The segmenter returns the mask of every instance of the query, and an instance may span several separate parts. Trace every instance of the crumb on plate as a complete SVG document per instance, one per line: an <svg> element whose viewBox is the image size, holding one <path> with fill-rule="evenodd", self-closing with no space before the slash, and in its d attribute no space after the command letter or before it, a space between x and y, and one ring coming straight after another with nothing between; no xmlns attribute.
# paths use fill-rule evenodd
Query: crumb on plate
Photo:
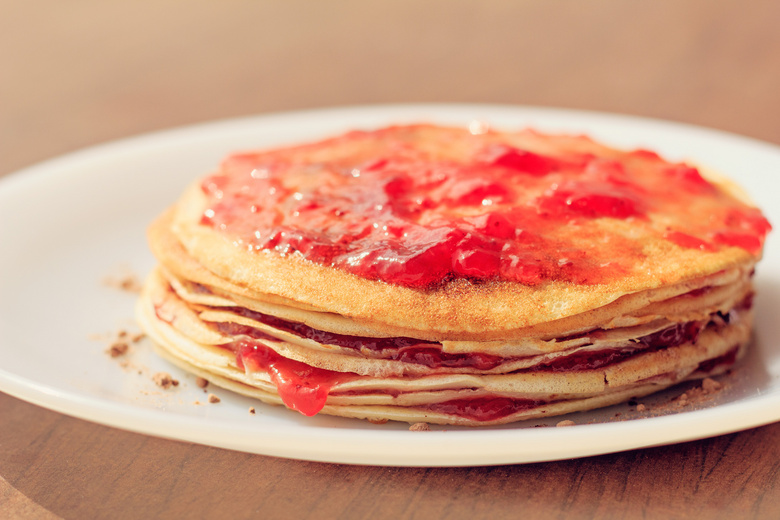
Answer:
<svg viewBox="0 0 780 520"><path fill-rule="evenodd" d="M107 350L107 352L110 356L110 357L114 358L125 355L129 351L129 346L127 342L121 341L116 341L111 344Z"/></svg>
<svg viewBox="0 0 780 520"><path fill-rule="evenodd" d="M173 378L169 373L165 372L158 372L153 375L153 381L160 387L164 389L168 389L179 385L179 381Z"/></svg>

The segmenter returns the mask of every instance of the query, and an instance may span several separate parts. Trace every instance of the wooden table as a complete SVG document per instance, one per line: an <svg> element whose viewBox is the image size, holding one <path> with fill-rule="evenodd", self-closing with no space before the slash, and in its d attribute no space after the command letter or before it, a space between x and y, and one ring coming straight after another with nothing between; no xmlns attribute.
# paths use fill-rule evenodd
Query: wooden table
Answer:
<svg viewBox="0 0 780 520"><path fill-rule="evenodd" d="M480 1L277 2L249 1L77 2L0 0L0 175L74 149L138 133L219 118L312 107L395 102L488 102L580 108L670 119L727 130L780 144L780 3L695 0L557 2L493 0ZM563 518L780 518L780 424L684 444L567 461L498 467L418 469L346 466L263 457L148 437L74 419L0 394L0 518L203 518L516 518L520 516Z"/></svg>

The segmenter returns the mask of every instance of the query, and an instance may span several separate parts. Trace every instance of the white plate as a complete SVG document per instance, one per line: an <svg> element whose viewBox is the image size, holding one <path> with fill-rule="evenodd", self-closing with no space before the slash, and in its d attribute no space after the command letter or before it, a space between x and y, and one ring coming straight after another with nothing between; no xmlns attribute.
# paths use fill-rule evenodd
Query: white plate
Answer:
<svg viewBox="0 0 780 520"><path fill-rule="evenodd" d="M211 389L223 401L208 405L193 378L154 356L145 341L133 347L128 368L106 355L107 337L120 328L138 331L132 321L134 296L105 286L104 279L128 271L143 275L154 265L143 236L147 223L174 200L191 180L209 171L229 152L317 138L349 129L374 127L390 123L429 121L460 125L477 119L505 129L531 126L550 131L583 132L616 146L651 148L674 160L689 158L729 175L745 187L775 224L779 223L780 148L729 134L677 124L611 115L570 111L481 105L407 105L322 110L232 120L158 133L92 148L38 165L0 180L0 390L36 404L88 420L143 433L255 453L318 461L408 466L453 466L532 462L586 456L715 436L780 420L780 254L777 237L771 237L757 275L757 325L755 345L747 362L733 374L725 388L705 408L645 418L626 405L571 416L578 426L566 428L536 428L538 424L554 425L556 420L485 429L446 428L427 433L411 432L402 424L373 425L366 422L326 417L307 418L280 408L266 406L219 389ZM164 369L182 381L179 387L165 392L154 386L150 375ZM674 393L656 397L656 402L668 401ZM254 404L256 416L247 412Z"/></svg>

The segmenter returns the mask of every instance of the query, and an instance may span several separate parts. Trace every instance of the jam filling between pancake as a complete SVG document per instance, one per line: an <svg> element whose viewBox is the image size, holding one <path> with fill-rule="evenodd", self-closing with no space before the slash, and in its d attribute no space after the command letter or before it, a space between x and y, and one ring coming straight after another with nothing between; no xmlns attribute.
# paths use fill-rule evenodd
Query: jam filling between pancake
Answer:
<svg viewBox="0 0 780 520"><path fill-rule="evenodd" d="M432 411L475 421L484 422L497 420L519 412L526 411L548 403L540 400L519 399L500 396L489 396L479 398L451 400L439 403L434 403L421 408Z"/></svg>
<svg viewBox="0 0 780 520"><path fill-rule="evenodd" d="M736 361L739 350L738 346L736 346L721 356L704 361L699 364L696 370L698 372L707 373L711 372L720 366L728 366L733 365Z"/></svg>
<svg viewBox="0 0 780 520"><path fill-rule="evenodd" d="M357 374L337 372L312 367L303 363L285 358L266 346L251 340L240 340L228 346L235 351L237 364L243 371L266 371L276 386L281 399L287 407L308 416L316 415L325 405L331 389L334 385L359 378ZM501 396L486 396L477 398L457 399L431 404L418 408L483 422L491 421L545 404L545 401L512 398ZM345 392L344 395L358 395L354 392Z"/></svg>
<svg viewBox="0 0 780 520"><path fill-rule="evenodd" d="M272 251L282 255L295 254L316 263L345 270L361 277L409 287L428 288L455 278L465 278L477 282L500 279L535 286L551 280L582 284L606 283L624 276L643 258L642 243L615 227L592 225L597 220L629 221L632 228L689 249L711 252L734 246L757 255L771 226L757 209L748 207L706 181L694 167L665 161L651 151L605 152L604 158L578 151L571 144L559 146L559 152L543 154L498 143L495 134L444 133L442 140L452 139L469 152L457 160L429 152L414 143L416 133L430 126L390 127L372 132L354 132L322 143L270 153L236 155L225 160L219 172L201 182L208 205L200 222L232 237L236 245L251 251ZM347 157L323 161L321 153L331 147L353 146L356 151ZM653 227L652 215L664 215L685 228Z"/></svg>
<svg viewBox="0 0 780 520"><path fill-rule="evenodd" d="M466 399L458 399L432 404L419 408L481 422L495 421L516 413L529 410L541 406L554 403L556 401L548 401L521 399L502 396L487 396L478 398ZM738 346L736 346L723 355L703 362L698 365L696 372L710 373L720 366L729 366L735 363L739 350Z"/></svg>
<svg viewBox="0 0 780 520"><path fill-rule="evenodd" d="M333 386L361 377L355 374L337 372L312 367L283 357L264 345L250 340L241 340L230 346L236 350L236 357L239 368L249 371L267 371L276 387L280 396L287 407L308 416L316 415L324 406ZM456 399L415 407L422 410L428 410L480 422L495 421L513 414L555 402L556 401L533 400L495 395L472 398ZM738 345L723 355L700 363L697 368L697 372L708 373L723 365L729 366L735 362L738 352ZM344 392L338 395L358 395L359 392Z"/></svg>
<svg viewBox="0 0 780 520"><path fill-rule="evenodd" d="M221 346L234 351L238 368L250 372L262 371L268 373L286 407L308 416L316 415L324 406L333 386L360 378L358 374L333 371L314 367L282 356L257 340L277 342L278 338L254 328L232 323L213 323L221 332L245 337ZM748 294L730 313L715 312L708 321L679 323L632 341L642 347L579 352L519 371L581 371L599 368L623 361L637 354L677 346L687 342L695 342L702 327L721 327L738 318L738 312L752 308L753 294ZM459 366L473 366L480 363L461 361L474 354L447 354L432 346L441 344L407 338L368 338L339 335L314 329L305 325L236 307L244 315L289 332L318 341L353 348L367 347L369 352L403 351L408 355L391 357L408 362L415 362L435 367L446 366L442 361ZM503 396L485 396L477 398L451 400L418 408L483 422L497 420L512 414L550 403L542 401L519 399ZM708 374L720 366L734 364L738 351L738 345L725 354L700 363L696 371ZM154 305L158 319L171 324L174 317L167 315L161 305ZM361 391L345 391L333 395L360 395ZM390 395L400 395L400 391L387 390ZM703 288L692 292L698 294L709 289ZM416 350L426 355L409 355Z"/></svg>
<svg viewBox="0 0 780 520"><path fill-rule="evenodd" d="M433 369L446 368L471 368L479 370L489 370L514 359L482 353L450 353L441 351L441 343L405 337L379 338L338 334L315 329L299 322L294 322L243 308L230 308L232 312L289 333L324 344L352 349L371 359L385 359L426 366ZM561 371L586 370L598 368L621 361L641 351L656 350L680 345L687 342L695 342L701 329L706 325L717 326L722 323L728 323L738 312L751 309L753 297L750 293L729 313L714 312L709 320L676 323L656 332L631 340L636 346L596 351L583 351L554 359L525 370ZM211 324L223 334L275 341L281 340L250 326L226 322ZM599 332L592 331L561 339L566 340Z"/></svg>
<svg viewBox="0 0 780 520"><path fill-rule="evenodd" d="M333 386L360 378L358 374L332 371L310 366L301 362L285 358L257 340L280 341L276 338L251 327L239 326L238 330L233 331L246 337L221 346L233 350L239 368L248 372L264 371L269 375L286 407L308 416L316 415L324 406ZM690 322L676 324L657 332L634 340L640 347L634 348L610 349L594 352L579 352L520 371L582 371L596 369L620 362L640 353L660 350L696 341L702 326L722 326L729 323L739 310L735 309L727 314L716 312L708 322ZM460 399L432 404L421 408L478 421L493 421L515 413L542 405L547 402L499 396L490 396L471 399ZM738 348L736 347L724 355L701 363L697 371L710 372L720 365L729 365L735 362ZM356 395L361 392L348 391L338 395ZM740 306L750 305L752 298L747 298ZM231 326L236 324L219 324Z"/></svg>

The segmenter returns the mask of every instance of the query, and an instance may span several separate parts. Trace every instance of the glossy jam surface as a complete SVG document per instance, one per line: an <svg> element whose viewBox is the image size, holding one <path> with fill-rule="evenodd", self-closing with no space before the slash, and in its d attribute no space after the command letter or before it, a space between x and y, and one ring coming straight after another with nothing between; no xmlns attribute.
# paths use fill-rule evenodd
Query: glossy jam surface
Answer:
<svg viewBox="0 0 780 520"><path fill-rule="evenodd" d="M264 371L269 374L278 391L279 395L286 406L307 416L312 416L318 413L324 406L331 389L335 384L352 379L355 375L331 371L313 367L300 362L283 357L264 345L250 340L241 340L230 346L236 352L236 358L239 368L252 372Z"/></svg>
<svg viewBox="0 0 780 520"><path fill-rule="evenodd" d="M262 153L230 156L217 173L201 182L209 203L200 222L227 234L238 247L284 255L296 253L313 262L342 269L362 277L410 287L429 287L458 277L478 281L498 279L536 285L552 279L590 285L622 276L643 258L641 243L618 227L593 222L629 222L632 228L686 248L710 251L733 245L757 254L770 227L758 210L747 207L718 190L689 165L667 162L649 151L621 152L602 147L584 137L544 136L529 130L508 136L490 131L474 135L464 129L414 125L351 133L320 143Z"/></svg>

